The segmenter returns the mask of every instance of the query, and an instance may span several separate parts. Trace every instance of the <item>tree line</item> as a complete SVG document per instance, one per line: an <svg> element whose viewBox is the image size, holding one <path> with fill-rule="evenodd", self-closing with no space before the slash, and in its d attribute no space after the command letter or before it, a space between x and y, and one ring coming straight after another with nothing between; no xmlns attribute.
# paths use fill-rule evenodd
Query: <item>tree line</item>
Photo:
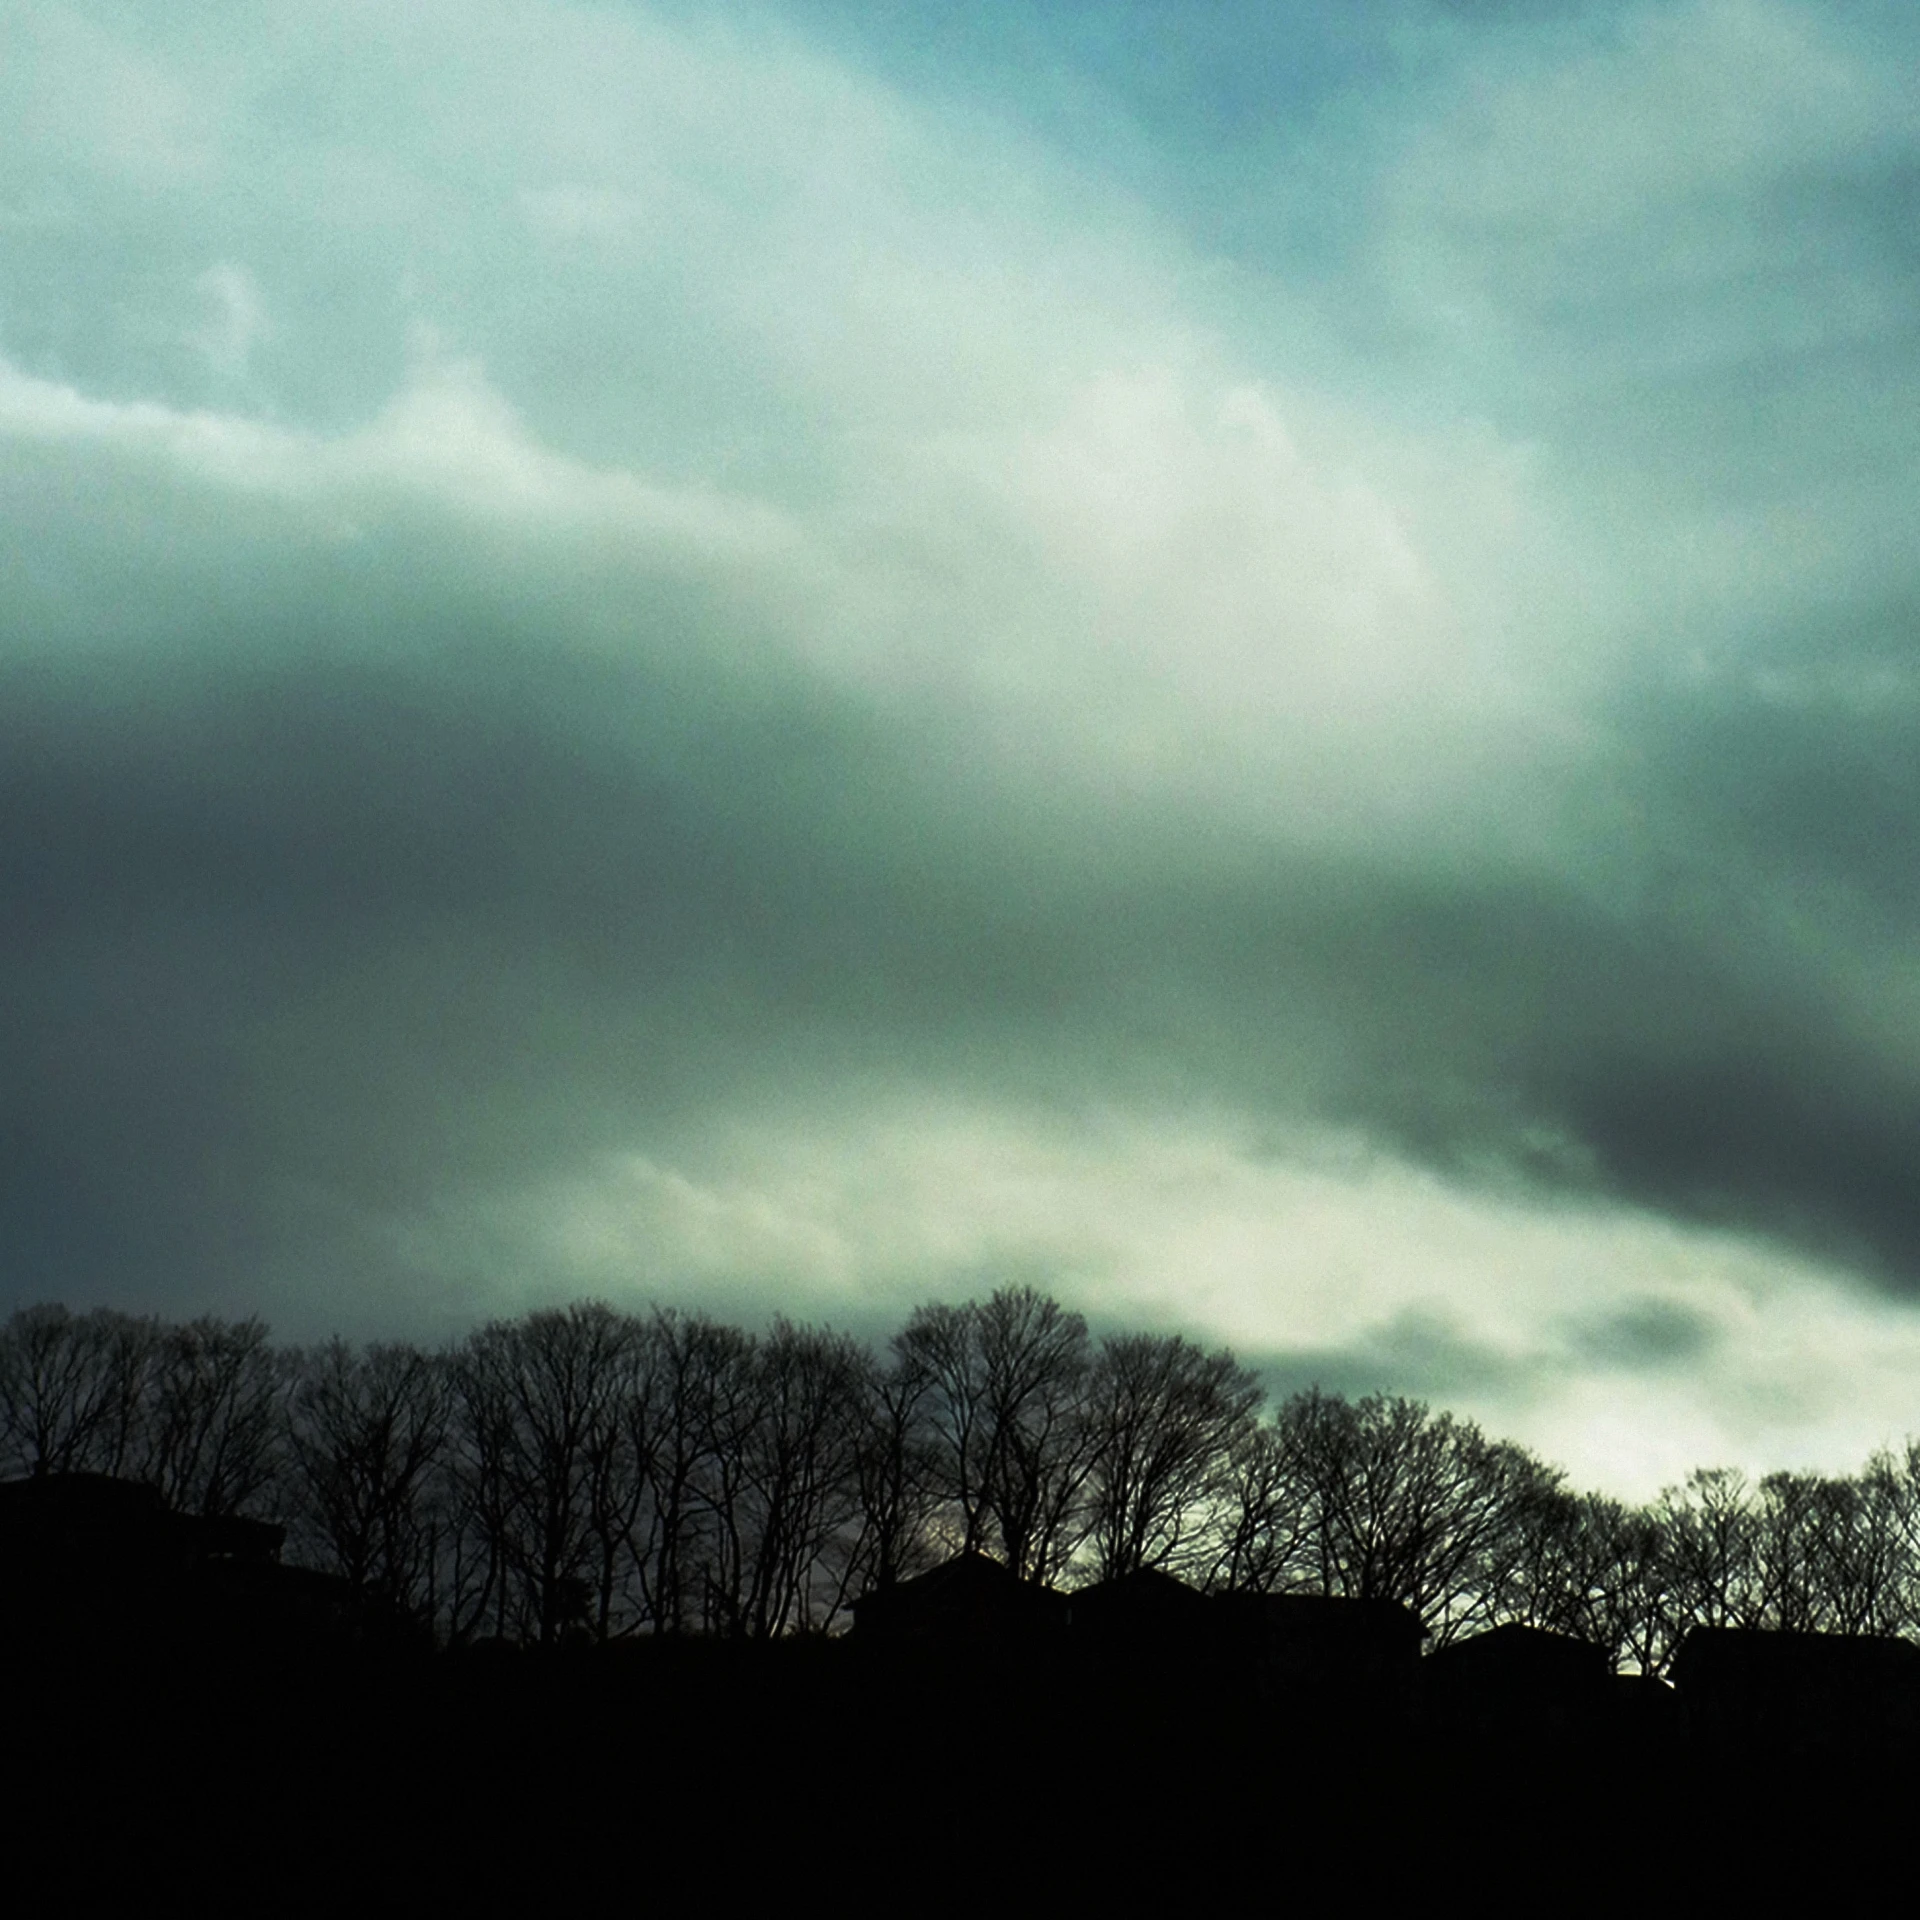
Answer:
<svg viewBox="0 0 1920 1920"><path fill-rule="evenodd" d="M1547 1627L1599 1643L1621 1664L1660 1674L1693 1624L1892 1634L1920 1626L1920 1446L1876 1457L1854 1476L1701 1470L1645 1507L1579 1491L1524 1448L1412 1399L1302 1391L1270 1407L1260 1382L1231 1355L1164 1334L1091 1337L1082 1318L1030 1287L1005 1287L983 1300L920 1307L882 1349L780 1319L758 1336L697 1314L583 1303L494 1322L439 1351L401 1343L277 1347L260 1321L162 1320L41 1305L16 1312L0 1332L0 1475L97 1472L148 1482L185 1513L269 1517L286 1526L291 1558L337 1576L358 1605L429 1629L443 1645L700 1633L756 1638L833 1630L856 1598L967 1548L990 1553L1026 1577L1070 1587L1151 1567L1214 1590L1314 1593L1406 1603L1437 1645L1505 1621Z"/></svg>

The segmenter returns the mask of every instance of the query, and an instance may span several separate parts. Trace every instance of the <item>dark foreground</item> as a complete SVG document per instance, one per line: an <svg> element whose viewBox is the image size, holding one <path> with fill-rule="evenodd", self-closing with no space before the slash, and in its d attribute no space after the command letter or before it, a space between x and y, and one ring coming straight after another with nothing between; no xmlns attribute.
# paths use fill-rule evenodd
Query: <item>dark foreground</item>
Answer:
<svg viewBox="0 0 1920 1920"><path fill-rule="evenodd" d="M1790 1874L1837 1874L1907 1853L1920 1768L1903 1744L1829 1728L1762 1739L1690 1726L1667 1697L1623 1697L1584 1723L1516 1709L1497 1725L1409 1697L1350 1702L1233 1688L1220 1675L1026 1651L668 1641L536 1652L58 1645L7 1652L6 1843L18 1870L57 1873L70 1908L109 1888L191 1891L204 1903L408 1902L687 1902L727 1912L750 1902L866 1908L1188 1903L1199 1888L1232 1889L1233 1907L1353 1906L1441 1889L1506 1906L1665 1905L1665 1894L1713 1898Z"/></svg>

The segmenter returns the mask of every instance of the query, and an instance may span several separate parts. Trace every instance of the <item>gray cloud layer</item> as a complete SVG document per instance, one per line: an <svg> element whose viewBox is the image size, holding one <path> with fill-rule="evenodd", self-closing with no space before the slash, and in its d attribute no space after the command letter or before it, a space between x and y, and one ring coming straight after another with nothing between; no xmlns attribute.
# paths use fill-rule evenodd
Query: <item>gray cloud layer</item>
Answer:
<svg viewBox="0 0 1920 1920"><path fill-rule="evenodd" d="M1230 1132L1245 1179L1358 1151L1432 1206L1549 1223L1570 1250L1648 1222L1898 1306L1920 1291L1920 1054L1912 897L1920 756L1910 462L1915 417L1912 33L1896 16L1733 4L1591 10L1384 8L1273 81L1289 125L1155 93L1153 66L1036 12L1019 29L1063 50L1052 79L978 58L940 85L880 37L582 9L430 8L403 31L345 6L271 9L250 41L70 8L22 11L0 207L0 1232L9 1298L266 1309L296 1330L421 1324L582 1285L639 1245L633 1284L864 1315L1015 1263L1118 1314L1147 1296L1234 1330L1294 1375L1528 1401L1631 1375L1759 1404L1736 1313L1687 1262L1564 1285L1516 1255L1508 1336L1355 1187L1323 1264L1407 1262L1363 1323L1308 1315L1281 1200L1242 1198L1275 1247L1266 1318L1209 1304L1204 1273L1101 1292L1118 1263L1147 1273L1186 1200L1130 1214L1154 1160L1100 1116L1134 1116L1166 1165ZM1021 1213L1040 1167L1136 1223L1125 1261L1078 1199ZM891 1151L917 1125L950 1161L965 1228Z"/></svg>

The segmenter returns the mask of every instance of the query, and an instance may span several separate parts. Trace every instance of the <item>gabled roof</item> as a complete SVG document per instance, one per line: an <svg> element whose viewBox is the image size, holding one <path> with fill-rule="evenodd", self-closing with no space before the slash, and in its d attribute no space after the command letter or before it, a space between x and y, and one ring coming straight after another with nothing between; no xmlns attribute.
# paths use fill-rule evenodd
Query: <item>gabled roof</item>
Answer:
<svg viewBox="0 0 1920 1920"><path fill-rule="evenodd" d="M0 1541L19 1559L124 1563L156 1559L185 1562L214 1560L275 1561L282 1549L284 1527L238 1516L184 1514L169 1508L157 1488L145 1483L94 1473L48 1473L0 1483Z"/></svg>
<svg viewBox="0 0 1920 1920"><path fill-rule="evenodd" d="M1687 1632L1670 1669L1676 1685L1682 1689L1730 1685L1741 1687L1802 1679L1853 1685L1886 1684L1920 1688L1920 1647L1901 1637L1698 1626Z"/></svg>
<svg viewBox="0 0 1920 1920"><path fill-rule="evenodd" d="M920 1575L865 1595L853 1604L855 1633L868 1637L971 1639L1052 1629L1065 1623L1066 1597L1049 1588L1021 1579L996 1559L969 1550Z"/></svg>
<svg viewBox="0 0 1920 1920"><path fill-rule="evenodd" d="M1584 1639L1521 1623L1506 1623L1437 1649L1427 1657L1428 1668L1449 1667L1479 1677L1503 1676L1600 1681L1611 1669L1605 1649Z"/></svg>
<svg viewBox="0 0 1920 1920"><path fill-rule="evenodd" d="M1416 1613L1398 1601L1309 1594L1263 1594L1231 1592L1217 1596L1215 1603L1231 1630L1265 1640L1311 1642L1329 1645L1368 1644L1392 1646L1397 1652L1417 1655L1424 1632Z"/></svg>
<svg viewBox="0 0 1920 1920"><path fill-rule="evenodd" d="M1160 1569L1142 1568L1077 1590L1068 1596L1070 1621L1074 1631L1101 1634L1175 1634L1202 1631L1212 1622L1213 1607L1207 1596Z"/></svg>

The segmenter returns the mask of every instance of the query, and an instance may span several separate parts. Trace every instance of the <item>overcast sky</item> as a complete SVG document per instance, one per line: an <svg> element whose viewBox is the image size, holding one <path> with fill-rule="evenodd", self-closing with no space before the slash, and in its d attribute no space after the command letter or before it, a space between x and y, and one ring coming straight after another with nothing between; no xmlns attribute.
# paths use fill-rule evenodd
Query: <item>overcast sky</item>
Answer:
<svg viewBox="0 0 1920 1920"><path fill-rule="evenodd" d="M1587 1482L1642 1495L1700 1463L1847 1466L1920 1425L1920 21L1910 5L1390 0L842 0L794 5L0 2L0 1301L264 1315L283 1337L455 1334L488 1315L587 1295L887 1330L914 1304L1031 1280L1106 1326L1229 1341L1274 1383L1417 1393L1529 1442Z"/></svg>

